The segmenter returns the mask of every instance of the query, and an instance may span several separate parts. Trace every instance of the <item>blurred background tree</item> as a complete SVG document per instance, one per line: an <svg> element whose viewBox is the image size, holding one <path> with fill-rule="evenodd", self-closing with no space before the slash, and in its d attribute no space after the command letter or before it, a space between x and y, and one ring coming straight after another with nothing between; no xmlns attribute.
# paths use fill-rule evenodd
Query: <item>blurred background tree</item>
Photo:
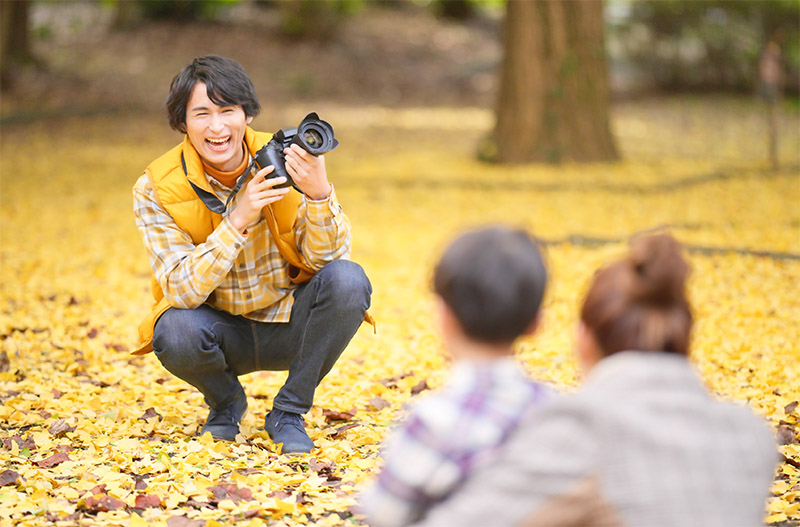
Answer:
<svg viewBox="0 0 800 527"><path fill-rule="evenodd" d="M0 22L1 26L0 41L0 89L7 91L12 87L16 69L25 65L35 63L31 48L29 36L29 24L30 0L0 1Z"/></svg>
<svg viewBox="0 0 800 527"><path fill-rule="evenodd" d="M413 104L493 106L497 116L492 139L481 152L484 158L501 162L610 160L618 155L608 128L610 99L675 92L756 94L758 58L772 34L782 32L781 67L784 71L782 89L795 99L800 91L800 2L792 0L732 1L716 0L617 0L576 2L552 0L509 2L502 0L85 0L68 3L84 14L102 11L110 20L98 42L125 38L123 29L147 33L148 28L174 26L176 32L194 27L202 33L210 23L213 36L188 51L177 41L163 48L163 59L183 60L186 54L233 48L261 58L262 70L270 70L269 87L285 85L280 96L324 96L383 105ZM46 107L54 92L76 84L100 104L113 104L100 96L117 96L115 82L124 77L136 83L160 67L174 67L147 50L116 65L107 57L92 68L83 68L95 60L93 51L81 61L65 56L55 43L55 33L74 23L98 33L99 19L67 22L52 14L68 4L41 0L2 0L2 119L35 99L36 108ZM438 20L416 27L383 26L380 45L364 40L365 25L375 23L368 13L412 12L421 13L419 20ZM329 53L338 53L343 69L326 71L318 65L329 61ZM219 46L226 41L246 40L248 48ZM280 63L294 53L298 56L292 63ZM244 38L255 29L260 36Z"/></svg>
<svg viewBox="0 0 800 527"><path fill-rule="evenodd" d="M618 157L609 125L609 111L610 97L605 58L603 4L598 0L563 2L559 0L543 0L535 2L508 2L505 20L504 53L496 111L497 121L489 152L483 152L486 158L503 163L581 161L610 161Z"/></svg>

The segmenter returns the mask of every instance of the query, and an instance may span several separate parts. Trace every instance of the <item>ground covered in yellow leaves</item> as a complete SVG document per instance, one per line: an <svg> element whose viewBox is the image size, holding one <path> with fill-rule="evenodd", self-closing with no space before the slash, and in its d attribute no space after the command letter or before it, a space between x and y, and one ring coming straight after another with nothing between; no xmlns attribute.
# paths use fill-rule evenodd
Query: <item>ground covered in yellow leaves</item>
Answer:
<svg viewBox="0 0 800 527"><path fill-rule="evenodd" d="M464 228L496 221L528 227L544 240L552 275L542 332L519 344L519 356L532 375L568 390L579 383L570 347L580 296L595 268L621 253L630 234L649 229L668 229L686 244L694 270L690 291L697 320L693 346L695 362L714 394L749 404L775 427L783 457L764 513L768 523L795 526L800 519L800 200L800 133L797 109L785 109L782 145L783 170L768 170L761 109L751 100L663 99L617 104L613 124L625 160L615 164L497 167L474 161L474 146L493 121L490 112L480 109L425 108L400 110L336 106L267 108L254 125L267 131L295 123L312 108L334 124L342 146L328 156L329 172L355 230L354 258L366 268L374 287L372 313L378 321L378 334L363 327L320 388L306 424L318 448L308 456L281 456L260 427L285 373L256 373L243 378L251 402L240 443L218 443L195 435L207 412L198 392L170 376L153 356L131 357L137 323L149 307L148 263L133 223L130 188L146 163L180 140L160 115L111 114L5 126L0 143L0 244L0 525L166 525L170 527L226 525L361 525L350 512L358 489L378 465L379 443L408 400L441 383L448 370L431 316L430 268L445 243Z"/></svg>

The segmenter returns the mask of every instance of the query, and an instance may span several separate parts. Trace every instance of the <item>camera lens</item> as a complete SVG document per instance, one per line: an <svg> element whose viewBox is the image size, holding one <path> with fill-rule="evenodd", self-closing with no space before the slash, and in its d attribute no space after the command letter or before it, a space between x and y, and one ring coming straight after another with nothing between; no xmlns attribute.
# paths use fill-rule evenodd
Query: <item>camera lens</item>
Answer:
<svg viewBox="0 0 800 527"><path fill-rule="evenodd" d="M319 155L327 152L333 149L338 145L338 141L334 137L334 131L332 126L328 123L318 118L317 114L312 112L308 114L298 126L296 132L291 141L292 144L296 144L313 155Z"/></svg>
<svg viewBox="0 0 800 527"><path fill-rule="evenodd" d="M317 130L309 129L303 132L303 139L308 145L312 147L316 147L322 144L323 140L321 135Z"/></svg>

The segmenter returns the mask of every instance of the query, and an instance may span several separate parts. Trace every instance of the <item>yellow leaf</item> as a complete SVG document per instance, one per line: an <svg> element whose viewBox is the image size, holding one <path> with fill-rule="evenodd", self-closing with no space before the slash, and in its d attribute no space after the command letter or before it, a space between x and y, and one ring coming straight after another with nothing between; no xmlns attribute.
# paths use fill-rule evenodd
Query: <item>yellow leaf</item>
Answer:
<svg viewBox="0 0 800 527"><path fill-rule="evenodd" d="M129 522L129 527L148 527L149 523L140 516L135 512L131 514Z"/></svg>
<svg viewBox="0 0 800 527"><path fill-rule="evenodd" d="M276 498L275 502L277 509L284 513L289 514L293 513L295 510L295 504Z"/></svg>
<svg viewBox="0 0 800 527"><path fill-rule="evenodd" d="M218 465L212 465L209 471L209 479L213 482L217 480L224 473L228 471Z"/></svg>

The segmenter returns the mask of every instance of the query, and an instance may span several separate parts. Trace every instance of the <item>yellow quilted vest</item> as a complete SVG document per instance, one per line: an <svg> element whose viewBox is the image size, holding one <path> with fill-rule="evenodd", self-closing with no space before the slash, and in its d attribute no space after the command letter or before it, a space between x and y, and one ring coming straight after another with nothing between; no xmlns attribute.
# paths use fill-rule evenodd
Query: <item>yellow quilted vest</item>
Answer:
<svg viewBox="0 0 800 527"><path fill-rule="evenodd" d="M151 163L144 172L149 177L159 203L172 217L180 228L191 236L194 244L202 244L222 220L222 216L209 210L200 199L188 181L213 194L213 190L206 178L199 156L187 136L183 142ZM296 246L294 227L298 208L303 196L293 188L284 198L265 207L264 212L271 234L281 254L290 264L289 278L292 282L298 284L308 281L315 272L305 265ZM151 352L154 326L158 319L170 306L154 275L151 282L151 289L155 302L152 309L139 326L139 347L133 351L134 356ZM245 142L252 156L271 139L272 134L257 132L247 127L245 134ZM186 166L185 174L181 160L182 153Z"/></svg>

